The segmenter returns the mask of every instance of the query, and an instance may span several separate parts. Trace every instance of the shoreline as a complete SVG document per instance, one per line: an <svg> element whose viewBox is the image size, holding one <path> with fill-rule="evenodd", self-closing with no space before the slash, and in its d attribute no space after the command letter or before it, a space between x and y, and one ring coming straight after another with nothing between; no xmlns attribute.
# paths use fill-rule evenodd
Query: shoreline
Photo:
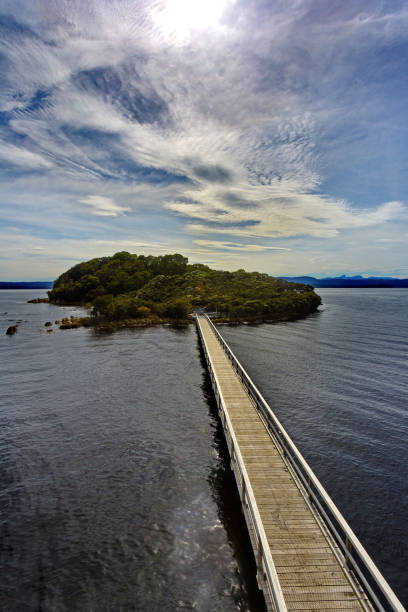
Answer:
<svg viewBox="0 0 408 612"><path fill-rule="evenodd" d="M184 328L195 323L195 319L192 315L187 318L177 319L153 317L145 318L132 318L121 320L111 320L102 318L86 317L77 317L71 316L70 319L65 318L54 322L61 329L77 329L81 327L91 328L97 331L115 331L119 329L145 328L150 327L163 326L177 328ZM321 310L317 309L313 312L301 316L293 317L281 317L274 319L234 319L226 317L215 317L214 324L220 324L234 327L243 325L250 326L257 326L263 324L271 324L295 321L303 319L315 314L319 314Z"/></svg>

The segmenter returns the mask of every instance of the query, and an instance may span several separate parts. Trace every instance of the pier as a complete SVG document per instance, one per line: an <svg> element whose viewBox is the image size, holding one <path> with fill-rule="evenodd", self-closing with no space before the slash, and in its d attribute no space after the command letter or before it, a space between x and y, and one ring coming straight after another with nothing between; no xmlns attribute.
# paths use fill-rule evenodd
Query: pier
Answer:
<svg viewBox="0 0 408 612"><path fill-rule="evenodd" d="M269 406L210 319L205 315L198 314L196 321L225 436L257 567L257 583L264 593L267 609L275 612L324 610L404 612L404 608Z"/></svg>

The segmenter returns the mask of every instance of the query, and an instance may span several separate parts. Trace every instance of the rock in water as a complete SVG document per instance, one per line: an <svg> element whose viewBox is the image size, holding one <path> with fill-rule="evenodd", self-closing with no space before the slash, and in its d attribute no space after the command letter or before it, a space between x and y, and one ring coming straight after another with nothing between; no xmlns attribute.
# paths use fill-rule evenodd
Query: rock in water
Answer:
<svg viewBox="0 0 408 612"><path fill-rule="evenodd" d="M28 303L49 303L49 298L34 298L36 299L28 300L27 304Z"/></svg>
<svg viewBox="0 0 408 612"><path fill-rule="evenodd" d="M18 329L17 326L11 326L7 328L6 335L12 335L16 333Z"/></svg>

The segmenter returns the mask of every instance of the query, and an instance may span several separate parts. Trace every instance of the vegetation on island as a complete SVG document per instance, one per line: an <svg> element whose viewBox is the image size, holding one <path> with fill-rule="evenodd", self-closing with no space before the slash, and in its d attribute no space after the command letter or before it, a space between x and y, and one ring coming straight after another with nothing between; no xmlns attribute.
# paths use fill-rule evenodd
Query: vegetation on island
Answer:
<svg viewBox="0 0 408 612"><path fill-rule="evenodd" d="M268 322L298 318L318 310L321 300L310 285L290 282L258 272L247 272L242 269L233 272L214 270L203 264L188 264L188 259L180 254L171 254L159 256L147 256L120 252L110 257L96 258L73 267L59 277L54 283L53 289L48 292L50 302L57 304L80 304L90 309L91 315L86 324L116 322L120 324L152 324L167 321L183 322L194 309L204 309L208 312L217 312L222 320L233 322Z"/></svg>

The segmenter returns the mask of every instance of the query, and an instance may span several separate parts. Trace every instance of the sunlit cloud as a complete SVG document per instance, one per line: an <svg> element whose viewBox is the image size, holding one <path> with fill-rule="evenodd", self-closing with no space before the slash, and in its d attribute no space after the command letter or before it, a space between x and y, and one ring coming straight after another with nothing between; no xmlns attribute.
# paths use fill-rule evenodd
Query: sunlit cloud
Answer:
<svg viewBox="0 0 408 612"><path fill-rule="evenodd" d="M189 0L161 0L163 1L154 3L150 13L152 19L155 27L162 36L173 43L180 44L187 43L193 34L197 34L205 30L220 27L221 18L228 6L234 3L230 0L196 0L194 3Z"/></svg>

